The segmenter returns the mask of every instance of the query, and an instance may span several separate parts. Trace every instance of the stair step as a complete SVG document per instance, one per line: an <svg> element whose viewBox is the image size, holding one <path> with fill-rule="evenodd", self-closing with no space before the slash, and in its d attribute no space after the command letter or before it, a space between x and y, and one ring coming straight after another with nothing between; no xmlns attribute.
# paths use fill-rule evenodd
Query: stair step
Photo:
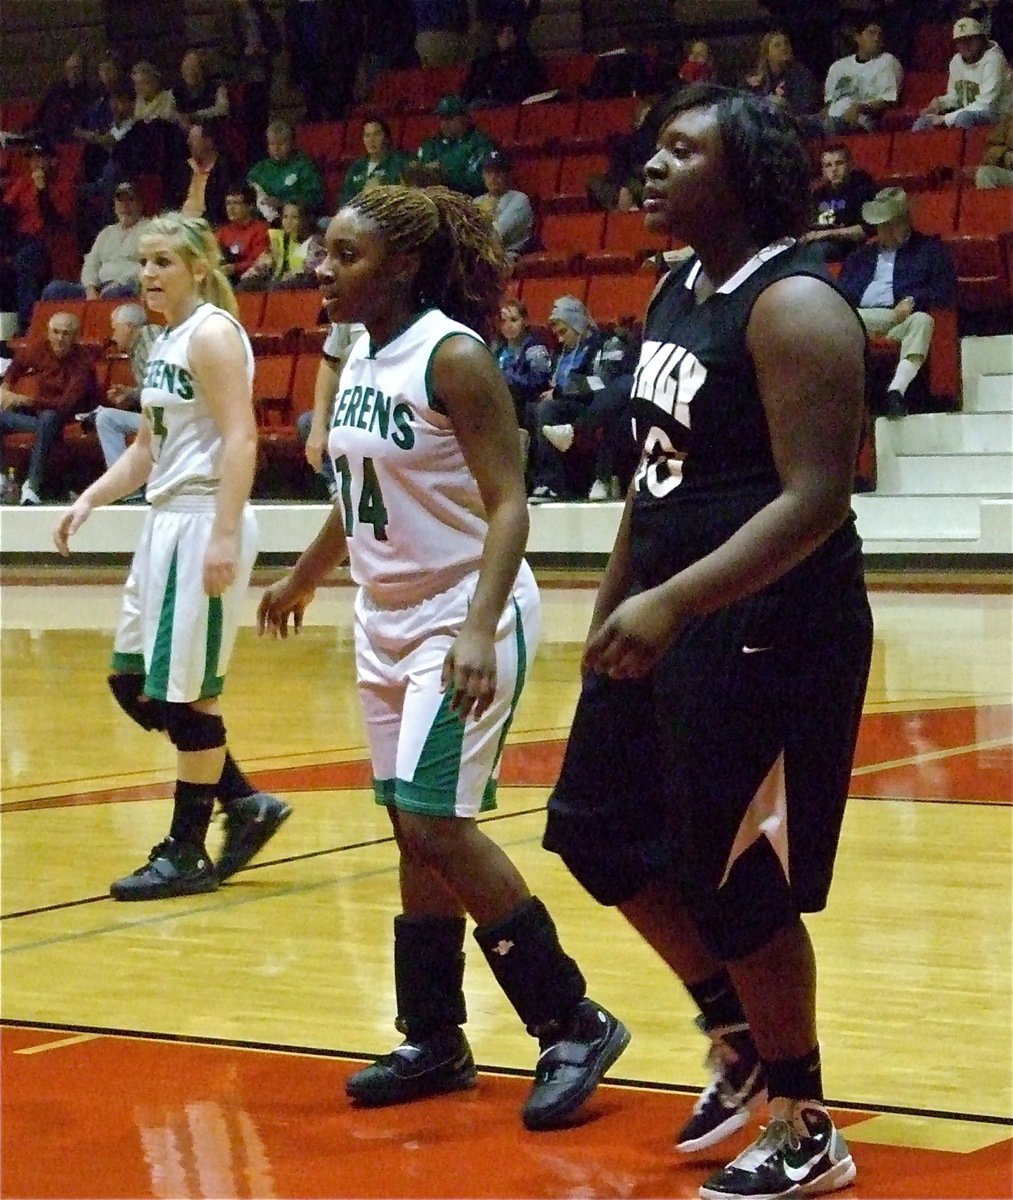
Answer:
<svg viewBox="0 0 1013 1200"><path fill-rule="evenodd" d="M901 455L974 454L1013 453L1013 412L987 411L917 414L895 423L881 423L877 428L877 445L883 452L891 445L893 453Z"/></svg>
<svg viewBox="0 0 1013 1200"><path fill-rule="evenodd" d="M1013 374L984 374L977 379L970 411L981 412L1013 412Z"/></svg>
<svg viewBox="0 0 1013 1200"><path fill-rule="evenodd" d="M958 453L952 454L902 455L879 461L877 494L898 496L965 495L976 502L978 498L988 496L1005 496L1013 493L1013 453L978 454L971 457Z"/></svg>

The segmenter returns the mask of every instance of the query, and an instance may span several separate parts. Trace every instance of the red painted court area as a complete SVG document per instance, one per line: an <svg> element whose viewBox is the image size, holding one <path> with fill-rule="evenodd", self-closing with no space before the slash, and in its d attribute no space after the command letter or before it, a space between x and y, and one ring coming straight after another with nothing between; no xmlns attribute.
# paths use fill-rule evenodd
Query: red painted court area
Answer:
<svg viewBox="0 0 1013 1200"><path fill-rule="evenodd" d="M538 1134L525 1131L517 1114L528 1084L521 1078L482 1074L476 1090L396 1108L356 1112L344 1098L344 1079L356 1064L345 1059L153 1038L143 1039L7 1026L1 1037L4 1096L0 1189L7 1200L35 1197L130 1198L417 1198L596 1197L671 1198L695 1196L702 1180L748 1142L747 1133L719 1148L719 1156L690 1161L670 1149L671 1136L687 1115L694 1096L650 1088L605 1086L595 1095L582 1122L567 1130ZM995 1128L995 1143L979 1149L948 1152L869 1143L859 1146L858 1182L844 1195L860 1200L1010 1197L1013 1128ZM836 1122L856 1135L876 1117L868 1112L835 1111ZM42 1126L47 1130L45 1160L32 1153Z"/></svg>

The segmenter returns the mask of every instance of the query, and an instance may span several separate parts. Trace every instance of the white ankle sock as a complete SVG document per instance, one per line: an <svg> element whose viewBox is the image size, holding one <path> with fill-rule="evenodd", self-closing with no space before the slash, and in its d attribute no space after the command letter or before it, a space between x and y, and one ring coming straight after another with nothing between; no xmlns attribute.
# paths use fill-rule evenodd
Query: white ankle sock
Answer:
<svg viewBox="0 0 1013 1200"><path fill-rule="evenodd" d="M902 358L899 362L889 386L888 390L896 391L903 395L917 374L922 364L914 362L907 358Z"/></svg>

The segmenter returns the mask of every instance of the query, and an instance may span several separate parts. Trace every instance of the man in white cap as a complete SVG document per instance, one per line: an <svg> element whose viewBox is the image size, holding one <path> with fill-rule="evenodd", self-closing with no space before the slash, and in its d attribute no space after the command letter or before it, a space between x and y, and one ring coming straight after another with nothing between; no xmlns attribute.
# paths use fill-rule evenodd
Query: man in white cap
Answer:
<svg viewBox="0 0 1013 1200"><path fill-rule="evenodd" d="M917 131L940 127L968 127L996 124L1013 108L1013 73L999 45L989 39L982 23L973 17L960 17L952 27L955 53L950 63L947 91L944 95L933 98L916 120L912 128Z"/></svg>
<svg viewBox="0 0 1013 1200"><path fill-rule="evenodd" d="M936 238L922 234L912 228L907 195L901 187L884 188L862 207L862 220L876 228L876 241L858 248L844 260L838 286L855 306L867 330L900 343L900 357L885 398L885 414L893 420L908 412L904 396L928 355L934 324L929 309L952 307L955 301L956 279L953 265L945 246Z"/></svg>

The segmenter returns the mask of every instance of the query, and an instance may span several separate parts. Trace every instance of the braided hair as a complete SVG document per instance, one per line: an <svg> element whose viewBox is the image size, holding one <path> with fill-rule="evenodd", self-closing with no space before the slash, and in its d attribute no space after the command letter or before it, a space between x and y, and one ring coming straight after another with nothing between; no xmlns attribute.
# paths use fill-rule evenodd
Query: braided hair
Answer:
<svg viewBox="0 0 1013 1200"><path fill-rule="evenodd" d="M435 306L489 340L496 335L500 303L509 267L497 232L468 196L445 187L414 188L401 185L383 185L355 195L346 206L363 215L376 227L391 252L419 254L420 266L413 282L412 302L419 308Z"/></svg>
<svg viewBox="0 0 1013 1200"><path fill-rule="evenodd" d="M223 274L221 248L210 226L203 218L187 216L179 212L167 211L150 220L144 232L145 236L162 236L168 239L192 272L197 261L205 265L206 275L199 287L200 296L238 319L238 305L228 278Z"/></svg>

